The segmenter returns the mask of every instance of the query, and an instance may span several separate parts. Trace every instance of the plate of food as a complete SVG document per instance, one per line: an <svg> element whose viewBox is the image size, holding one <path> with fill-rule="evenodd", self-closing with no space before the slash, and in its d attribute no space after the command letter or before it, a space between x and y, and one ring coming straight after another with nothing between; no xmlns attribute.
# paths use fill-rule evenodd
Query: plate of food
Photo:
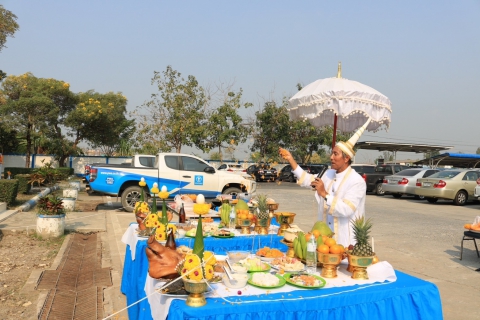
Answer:
<svg viewBox="0 0 480 320"><path fill-rule="evenodd" d="M263 247L256 252L256 256L262 260L262 261L271 262L275 259L284 257L285 255L284 253L277 249L267 247Z"/></svg>
<svg viewBox="0 0 480 320"><path fill-rule="evenodd" d="M249 273L260 272L265 272L270 270L271 266L265 262L260 260L259 258L248 258L243 260L242 261L241 259L240 264L247 268L247 269Z"/></svg>
<svg viewBox="0 0 480 320"><path fill-rule="evenodd" d="M247 281L247 283L253 286L265 289L270 289L279 288L285 285L286 283L286 279L279 275L273 275L269 273L259 272L251 275Z"/></svg>
<svg viewBox="0 0 480 320"><path fill-rule="evenodd" d="M235 236L233 232L231 232L228 230L222 229L220 229L218 230L212 234L212 237L219 238L233 238Z"/></svg>
<svg viewBox="0 0 480 320"><path fill-rule="evenodd" d="M195 238L196 234L196 229L192 229L190 230L185 233L185 237ZM203 234L204 237L209 237L210 235L210 233L204 231Z"/></svg>
<svg viewBox="0 0 480 320"><path fill-rule="evenodd" d="M297 272L301 272L305 270L305 265L299 260L300 259L287 257L286 256L284 257L275 259L270 263L273 268L278 270L282 270L285 272L293 273Z"/></svg>
<svg viewBox="0 0 480 320"><path fill-rule="evenodd" d="M319 276L305 273L297 274L286 273L283 276L288 284L298 287L308 289L317 289L321 288L325 286L326 282L324 279Z"/></svg>

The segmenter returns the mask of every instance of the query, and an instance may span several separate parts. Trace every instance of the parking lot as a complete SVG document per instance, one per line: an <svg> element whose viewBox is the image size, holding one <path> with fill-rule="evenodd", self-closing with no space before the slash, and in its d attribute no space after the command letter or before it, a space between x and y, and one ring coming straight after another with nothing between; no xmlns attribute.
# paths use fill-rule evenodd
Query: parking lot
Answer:
<svg viewBox="0 0 480 320"><path fill-rule="evenodd" d="M379 196L367 193L366 206L366 215L373 218L372 236L375 240L375 251L380 260L387 260L395 269L437 284L441 294L445 319L480 319L480 313L480 272L475 271L480 265L480 260L477 256L472 241L464 241L463 260L459 260L461 240L463 236L463 224L473 222L475 216L480 215L480 203L470 203L461 207L452 205L452 201L440 200L434 204L408 197L396 199L389 195ZM258 183L257 193L266 193L280 204L279 211L288 211L296 213L295 223L304 230L308 230L312 227L317 215L317 205L312 191L306 188L301 188L294 183L283 182L281 183Z"/></svg>

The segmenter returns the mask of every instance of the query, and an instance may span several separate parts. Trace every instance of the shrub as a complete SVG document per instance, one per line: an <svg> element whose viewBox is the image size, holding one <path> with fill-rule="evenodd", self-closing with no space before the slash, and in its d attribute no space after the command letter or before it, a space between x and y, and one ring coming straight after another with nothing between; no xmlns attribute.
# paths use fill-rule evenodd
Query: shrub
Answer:
<svg viewBox="0 0 480 320"><path fill-rule="evenodd" d="M29 183L31 175L29 174L17 174L15 177L16 180L18 180L18 192L21 193L28 194L32 187L30 183Z"/></svg>
<svg viewBox="0 0 480 320"><path fill-rule="evenodd" d="M12 179L1 179L0 182L0 202L6 202L8 206L9 205L13 204L16 199L16 198L18 191L18 186L19 184L18 180Z"/></svg>
<svg viewBox="0 0 480 320"><path fill-rule="evenodd" d="M7 177L7 172L9 171L11 174L11 179L14 179L17 174L29 174L31 173L36 169L32 168L13 167L5 167L4 170L4 174L5 180Z"/></svg>
<svg viewBox="0 0 480 320"><path fill-rule="evenodd" d="M56 171L59 177L59 180L65 180L70 176L74 174L74 170L73 168L65 167L59 167L61 168L56 168Z"/></svg>

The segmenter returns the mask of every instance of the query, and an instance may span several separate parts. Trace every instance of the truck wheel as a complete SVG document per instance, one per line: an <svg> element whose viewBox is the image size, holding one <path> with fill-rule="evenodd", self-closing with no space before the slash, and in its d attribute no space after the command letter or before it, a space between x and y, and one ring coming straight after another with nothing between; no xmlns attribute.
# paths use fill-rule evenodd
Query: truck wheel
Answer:
<svg viewBox="0 0 480 320"><path fill-rule="evenodd" d="M223 194L230 195L239 195L237 194L242 193L242 190L238 188L234 187L230 187L232 188L227 188L223 193Z"/></svg>
<svg viewBox="0 0 480 320"><path fill-rule="evenodd" d="M464 191L458 191L453 201L455 205L460 206L464 206L467 201L467 197L468 199L467 193Z"/></svg>
<svg viewBox="0 0 480 320"><path fill-rule="evenodd" d="M438 198L436 198L426 197L426 200L430 203L436 203L438 200Z"/></svg>
<svg viewBox="0 0 480 320"><path fill-rule="evenodd" d="M402 196L402 194L395 193L391 195L393 196L393 197L398 199L399 198L403 197Z"/></svg>
<svg viewBox="0 0 480 320"><path fill-rule="evenodd" d="M129 212L133 212L135 205L136 202L140 200L141 194L141 187L137 186L131 186L124 190L121 197L121 202L124 209Z"/></svg>
<svg viewBox="0 0 480 320"><path fill-rule="evenodd" d="M375 188L375 191L376 195L381 196L383 196L385 193L384 189L383 191L382 183L378 183Z"/></svg>

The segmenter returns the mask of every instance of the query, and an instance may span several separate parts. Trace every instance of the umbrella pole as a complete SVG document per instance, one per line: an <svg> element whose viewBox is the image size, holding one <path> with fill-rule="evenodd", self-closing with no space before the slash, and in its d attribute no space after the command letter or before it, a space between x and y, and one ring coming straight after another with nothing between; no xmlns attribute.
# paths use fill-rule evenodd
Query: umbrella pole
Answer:
<svg viewBox="0 0 480 320"><path fill-rule="evenodd" d="M335 112L334 117L334 123L333 132L332 147L332 151L336 144L336 140L337 124L337 115Z"/></svg>

